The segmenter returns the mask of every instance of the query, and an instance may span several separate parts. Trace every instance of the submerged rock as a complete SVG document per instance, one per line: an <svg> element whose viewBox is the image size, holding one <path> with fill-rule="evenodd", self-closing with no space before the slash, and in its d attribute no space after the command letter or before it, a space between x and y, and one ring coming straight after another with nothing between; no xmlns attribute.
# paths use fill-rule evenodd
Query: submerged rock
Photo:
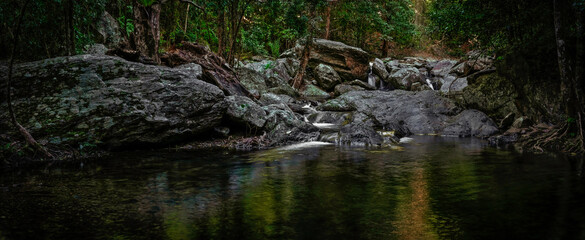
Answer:
<svg viewBox="0 0 585 240"><path fill-rule="evenodd" d="M214 128L220 123L225 112L224 93L218 87L195 78L188 70L146 65L127 61L117 57L89 55L80 55L69 57L62 57L15 65L13 77L13 102L17 118L39 139L59 139L64 143L96 143L111 147L134 146L145 144L165 145L190 139ZM4 111L0 112L2 129L8 129L8 113ZM5 103L4 94L0 99Z"/></svg>

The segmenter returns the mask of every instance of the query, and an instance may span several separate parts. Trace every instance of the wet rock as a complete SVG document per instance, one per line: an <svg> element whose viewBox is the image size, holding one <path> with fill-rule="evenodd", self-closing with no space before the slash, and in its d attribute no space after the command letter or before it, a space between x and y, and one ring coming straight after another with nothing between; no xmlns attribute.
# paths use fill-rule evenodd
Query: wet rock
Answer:
<svg viewBox="0 0 585 240"><path fill-rule="evenodd" d="M269 92L261 94L259 101L262 105L265 105L278 104L282 103L286 104L291 102L295 100L291 97L287 95L279 95L272 93L267 93Z"/></svg>
<svg viewBox="0 0 585 240"><path fill-rule="evenodd" d="M266 92L268 88L266 85L266 80L264 76L256 71L253 70L248 68L240 68L237 70L237 74L239 78L241 84L249 90L251 94L257 95L261 93Z"/></svg>
<svg viewBox="0 0 585 240"><path fill-rule="evenodd" d="M448 93L460 92L464 90L468 85L468 82L466 77L462 77L462 78L451 76L449 75L442 79L442 85L440 89L441 92Z"/></svg>
<svg viewBox="0 0 585 240"><path fill-rule="evenodd" d="M496 134L498 131L498 129L494 122L485 114L479 111L475 110L465 110L450 120L452 123L446 126L441 133L442 135L451 136L467 137L472 136L484 138Z"/></svg>
<svg viewBox="0 0 585 240"><path fill-rule="evenodd" d="M361 91L366 90L362 87L353 85L345 84L340 84L336 86L334 92L335 96L339 96L345 93L352 91Z"/></svg>
<svg viewBox="0 0 585 240"><path fill-rule="evenodd" d="M246 127L254 128L262 128L266 121L266 114L263 108L249 98L241 96L229 96L225 98L227 107L226 115L234 122L242 124Z"/></svg>
<svg viewBox="0 0 585 240"><path fill-rule="evenodd" d="M421 82L422 84L422 79L421 74L419 70L413 67L409 67L407 68L403 68L397 71L391 75L389 79L392 81L389 83L399 84L398 86L394 86L394 87L409 90L411 89L411 85L416 82Z"/></svg>
<svg viewBox="0 0 585 240"><path fill-rule="evenodd" d="M326 92L314 85L310 84L309 84L305 86L305 89L301 92L301 96L311 98L327 99L331 97L330 96L329 93Z"/></svg>
<svg viewBox="0 0 585 240"><path fill-rule="evenodd" d="M367 124L361 123L353 123L342 127L339 134L339 143L342 144L354 146L377 146L381 145L384 141L383 137L374 130L372 126Z"/></svg>
<svg viewBox="0 0 585 240"><path fill-rule="evenodd" d="M318 84L321 87L325 90L330 91L338 84L341 83L341 79L335 70L330 66L323 64L319 64L314 70Z"/></svg>
<svg viewBox="0 0 585 240"><path fill-rule="evenodd" d="M13 82L14 92L13 99L17 117L25 127L41 140L59 137L63 143L72 144L80 142L99 143L108 147L139 146L144 144L157 145L165 145L187 140L211 130L220 123L226 110L224 102L225 95L218 87L195 78L189 71L129 62L118 57L89 55L79 55L70 57L62 57L15 65ZM82 123L89 127L80 133L76 127ZM0 119L10 119L2 110ZM4 96L0 96L0 102L5 102ZM7 123L0 120L2 128Z"/></svg>
<svg viewBox="0 0 585 240"><path fill-rule="evenodd" d="M493 136L488 138L488 142L490 146L501 147L503 147L518 142L519 138L519 137L518 133L514 133L512 134L508 134Z"/></svg>
<svg viewBox="0 0 585 240"><path fill-rule="evenodd" d="M377 58L376 58L373 63L372 68L373 73L379 76L383 81L387 81L387 80L390 76L390 75L386 69L386 67L383 61Z"/></svg>
<svg viewBox="0 0 585 240"><path fill-rule="evenodd" d="M456 100L465 108L471 108L479 110L487 114L494 119L504 119L509 113L514 113L519 116L520 112L516 105L517 103L518 94L511 82L495 73L481 76L475 80L475 82L462 90L462 96ZM446 87L443 85L442 89Z"/></svg>
<svg viewBox="0 0 585 240"><path fill-rule="evenodd" d="M460 115L461 111L453 101L442 97L434 91L409 92L409 91L396 90L391 92L375 91L355 91L346 93L335 99L331 99L318 107L323 110L338 111L354 111L352 123L371 121L373 126L384 129L389 131L393 130L406 133L421 134L440 134L446 127L455 123L461 123L462 126L468 126L468 128L448 129L452 135L459 135L463 136L468 135L483 136L489 134L491 130L490 126L493 122L486 120L485 116L475 111L465 112Z"/></svg>
<svg viewBox="0 0 585 240"><path fill-rule="evenodd" d="M287 145L288 144L302 142L314 141L318 139L320 134L319 129L312 125L301 120L299 120L289 107L283 104L277 104L273 105L269 105L262 108L268 113L266 124L264 128L267 134L271 146Z"/></svg>
<svg viewBox="0 0 585 240"><path fill-rule="evenodd" d="M376 90L376 88L363 81L357 79L352 81L343 83L346 84L354 86L358 86L364 89L371 90Z"/></svg>
<svg viewBox="0 0 585 240"><path fill-rule="evenodd" d="M457 62L458 61L446 60L441 60L432 68L431 73L432 74L435 76L444 77L448 76L452 68Z"/></svg>

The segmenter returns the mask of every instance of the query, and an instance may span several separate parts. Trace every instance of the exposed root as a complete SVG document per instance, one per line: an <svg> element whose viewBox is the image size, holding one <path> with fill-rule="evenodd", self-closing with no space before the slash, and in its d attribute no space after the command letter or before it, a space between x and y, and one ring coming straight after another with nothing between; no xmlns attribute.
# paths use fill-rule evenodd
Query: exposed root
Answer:
<svg viewBox="0 0 585 240"><path fill-rule="evenodd" d="M585 148L583 142L583 133L581 124L579 122L579 134L574 134L577 136L571 136L571 124L565 123L557 127L553 126L548 128L530 127L521 137L519 144L529 151L541 152L545 152L545 150L551 150L560 151L568 153L585 153Z"/></svg>

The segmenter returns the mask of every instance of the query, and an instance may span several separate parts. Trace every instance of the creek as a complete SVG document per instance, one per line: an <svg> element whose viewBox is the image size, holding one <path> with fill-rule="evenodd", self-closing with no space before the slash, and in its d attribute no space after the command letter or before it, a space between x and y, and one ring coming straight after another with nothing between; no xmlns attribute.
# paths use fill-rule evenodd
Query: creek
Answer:
<svg viewBox="0 0 585 240"><path fill-rule="evenodd" d="M583 170L583 160L554 154L523 154L487 147L483 141L473 138L456 138L429 136L413 136L399 146L380 148L337 146L324 143L307 143L254 152L207 151L181 152L167 150L117 153L97 161L53 163L3 173L0 177L0 239L583 239L585 235L585 214Z"/></svg>

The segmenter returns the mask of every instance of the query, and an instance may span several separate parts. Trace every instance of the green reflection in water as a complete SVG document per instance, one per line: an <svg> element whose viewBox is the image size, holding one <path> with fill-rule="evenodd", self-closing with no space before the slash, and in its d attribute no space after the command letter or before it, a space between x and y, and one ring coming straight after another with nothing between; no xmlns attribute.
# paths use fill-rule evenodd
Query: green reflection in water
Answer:
<svg viewBox="0 0 585 240"><path fill-rule="evenodd" d="M96 239L369 239L579 239L585 230L578 228L585 223L583 212L583 182L569 170L567 162L553 156L528 156L484 148L479 144L459 139L427 138L404 146L404 151L382 149L340 148L329 146L286 151L280 150L245 153L133 153L86 164L81 171L78 166L61 166L1 175L0 181L0 218L0 239Z"/></svg>

